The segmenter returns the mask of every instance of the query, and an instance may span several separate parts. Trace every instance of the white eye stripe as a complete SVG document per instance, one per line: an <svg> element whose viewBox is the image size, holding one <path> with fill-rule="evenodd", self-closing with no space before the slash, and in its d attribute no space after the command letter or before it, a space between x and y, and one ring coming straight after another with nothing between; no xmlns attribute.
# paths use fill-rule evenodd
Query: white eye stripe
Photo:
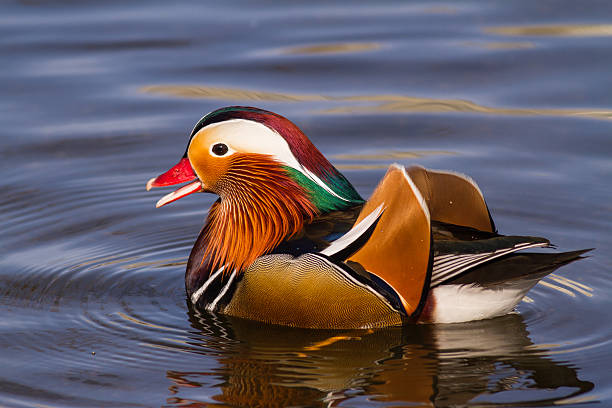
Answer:
<svg viewBox="0 0 612 408"><path fill-rule="evenodd" d="M285 140L276 132L261 123L243 119L231 119L221 122L213 123L199 130L191 140L190 145L201 135L208 134L214 142L212 142L209 148L212 154L212 148L215 144L220 143L227 145L229 150L233 153L237 152L267 154L288 165L295 168L301 167L291 152Z"/></svg>
<svg viewBox="0 0 612 408"><path fill-rule="evenodd" d="M279 133L263 124L254 121L243 119L230 119L225 121L213 123L200 129L192 139L191 144L200 136L206 133L210 136L214 136L215 142L210 145L209 154L215 158L226 157L237 152L265 154L298 171L330 194L345 201L350 201L338 194L313 173L301 165L291 151L287 142ZM212 152L212 147L218 143L225 143L228 147L228 152L221 157Z"/></svg>

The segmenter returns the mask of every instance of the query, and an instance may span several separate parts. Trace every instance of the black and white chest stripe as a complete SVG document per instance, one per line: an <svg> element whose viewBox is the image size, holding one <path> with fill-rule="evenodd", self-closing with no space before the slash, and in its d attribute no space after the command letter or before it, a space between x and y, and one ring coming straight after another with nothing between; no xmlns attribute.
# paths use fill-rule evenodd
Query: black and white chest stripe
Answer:
<svg viewBox="0 0 612 408"><path fill-rule="evenodd" d="M225 268L224 265L212 274L196 291L192 293L190 299L192 304L202 309L209 311L214 311L219 310L229 303L236 289L240 276L234 271L231 273L223 273Z"/></svg>

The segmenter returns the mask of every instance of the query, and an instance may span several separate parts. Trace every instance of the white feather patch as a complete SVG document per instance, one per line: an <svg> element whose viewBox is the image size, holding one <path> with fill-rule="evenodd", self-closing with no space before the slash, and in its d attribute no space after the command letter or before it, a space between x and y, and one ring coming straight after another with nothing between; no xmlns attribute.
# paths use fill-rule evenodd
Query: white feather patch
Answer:
<svg viewBox="0 0 612 408"><path fill-rule="evenodd" d="M217 304L220 300L225 294L227 292L236 276L236 270L234 270L230 277L230 278L217 297L211 303L206 306L206 310L211 311L213 311Z"/></svg>
<svg viewBox="0 0 612 408"><path fill-rule="evenodd" d="M380 216L382 214L384 207L384 202L375 209L358 223L351 228L348 232L333 242L326 248L319 252L325 255L331 256L343 250L365 233Z"/></svg>
<svg viewBox="0 0 612 408"><path fill-rule="evenodd" d="M210 276L200 288L192 294L191 298L192 304L196 304L202 294L206 289L215 279L224 269L224 266L223 266Z"/></svg>
<svg viewBox="0 0 612 408"><path fill-rule="evenodd" d="M455 323L486 319L507 314L512 310L536 282L531 280L524 285L508 288L488 288L472 285L442 285L433 289L430 295L434 297L434 309L432 319L433 323Z"/></svg>
<svg viewBox="0 0 612 408"><path fill-rule="evenodd" d="M421 207L426 216L428 223L430 223L430 215L428 207L425 200L422 195L420 191L414 183L410 176L407 174L405 166L400 164L394 163L389 166L394 168L399 169L406 180L409 184Z"/></svg>

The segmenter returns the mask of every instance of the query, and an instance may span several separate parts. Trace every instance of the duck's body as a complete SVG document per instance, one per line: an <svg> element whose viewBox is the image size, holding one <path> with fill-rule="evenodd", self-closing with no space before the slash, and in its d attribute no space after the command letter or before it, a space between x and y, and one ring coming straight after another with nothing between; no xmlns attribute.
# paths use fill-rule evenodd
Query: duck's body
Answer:
<svg viewBox="0 0 612 408"><path fill-rule="evenodd" d="M460 174L392 165L368 202L363 200L348 181L321 154L293 123L274 113L247 107L228 107L207 114L194 128L185 156L174 168L148 183L147 188L193 181L158 201L158 207L194 192L204 191L216 193L221 197L214 205L190 255L185 280L188 297L196 308L277 324L317 328L360 328L399 325L408 322L458 322L488 318L508 313L541 278L561 265L578 258L583 251L560 254L514 254L523 249L550 246L547 239L532 237L509 237L498 235L481 191L472 180Z"/></svg>

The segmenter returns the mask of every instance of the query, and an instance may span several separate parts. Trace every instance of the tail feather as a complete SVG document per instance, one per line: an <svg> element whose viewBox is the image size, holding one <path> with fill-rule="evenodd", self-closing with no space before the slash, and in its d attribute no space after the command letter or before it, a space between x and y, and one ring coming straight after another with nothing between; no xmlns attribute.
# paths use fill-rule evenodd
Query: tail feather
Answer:
<svg viewBox="0 0 612 408"><path fill-rule="evenodd" d="M560 253L515 253L499 259L495 262L484 264L476 267L466 273L455 278L443 284L473 284L486 287L517 284L520 281L538 281L560 267L585 257L581 256L593 249L585 249L580 250Z"/></svg>
<svg viewBox="0 0 612 408"><path fill-rule="evenodd" d="M534 286L543 278L562 266L582 258L590 249L553 254L537 253L518 253L507 255L492 262L479 265L459 276L433 288L428 299L423 313L420 318L420 322L443 323L454 323L491 318L509 313L526 294ZM591 297L590 288L562 277L552 276L556 284L545 283L549 286L573 296L571 289Z"/></svg>
<svg viewBox="0 0 612 408"><path fill-rule="evenodd" d="M550 247L550 243L547 239L535 237L507 236L499 236L488 239L469 241L447 241L435 242L435 251L431 284L431 288L450 282L474 269L478 266L507 256L518 251L539 247Z"/></svg>

